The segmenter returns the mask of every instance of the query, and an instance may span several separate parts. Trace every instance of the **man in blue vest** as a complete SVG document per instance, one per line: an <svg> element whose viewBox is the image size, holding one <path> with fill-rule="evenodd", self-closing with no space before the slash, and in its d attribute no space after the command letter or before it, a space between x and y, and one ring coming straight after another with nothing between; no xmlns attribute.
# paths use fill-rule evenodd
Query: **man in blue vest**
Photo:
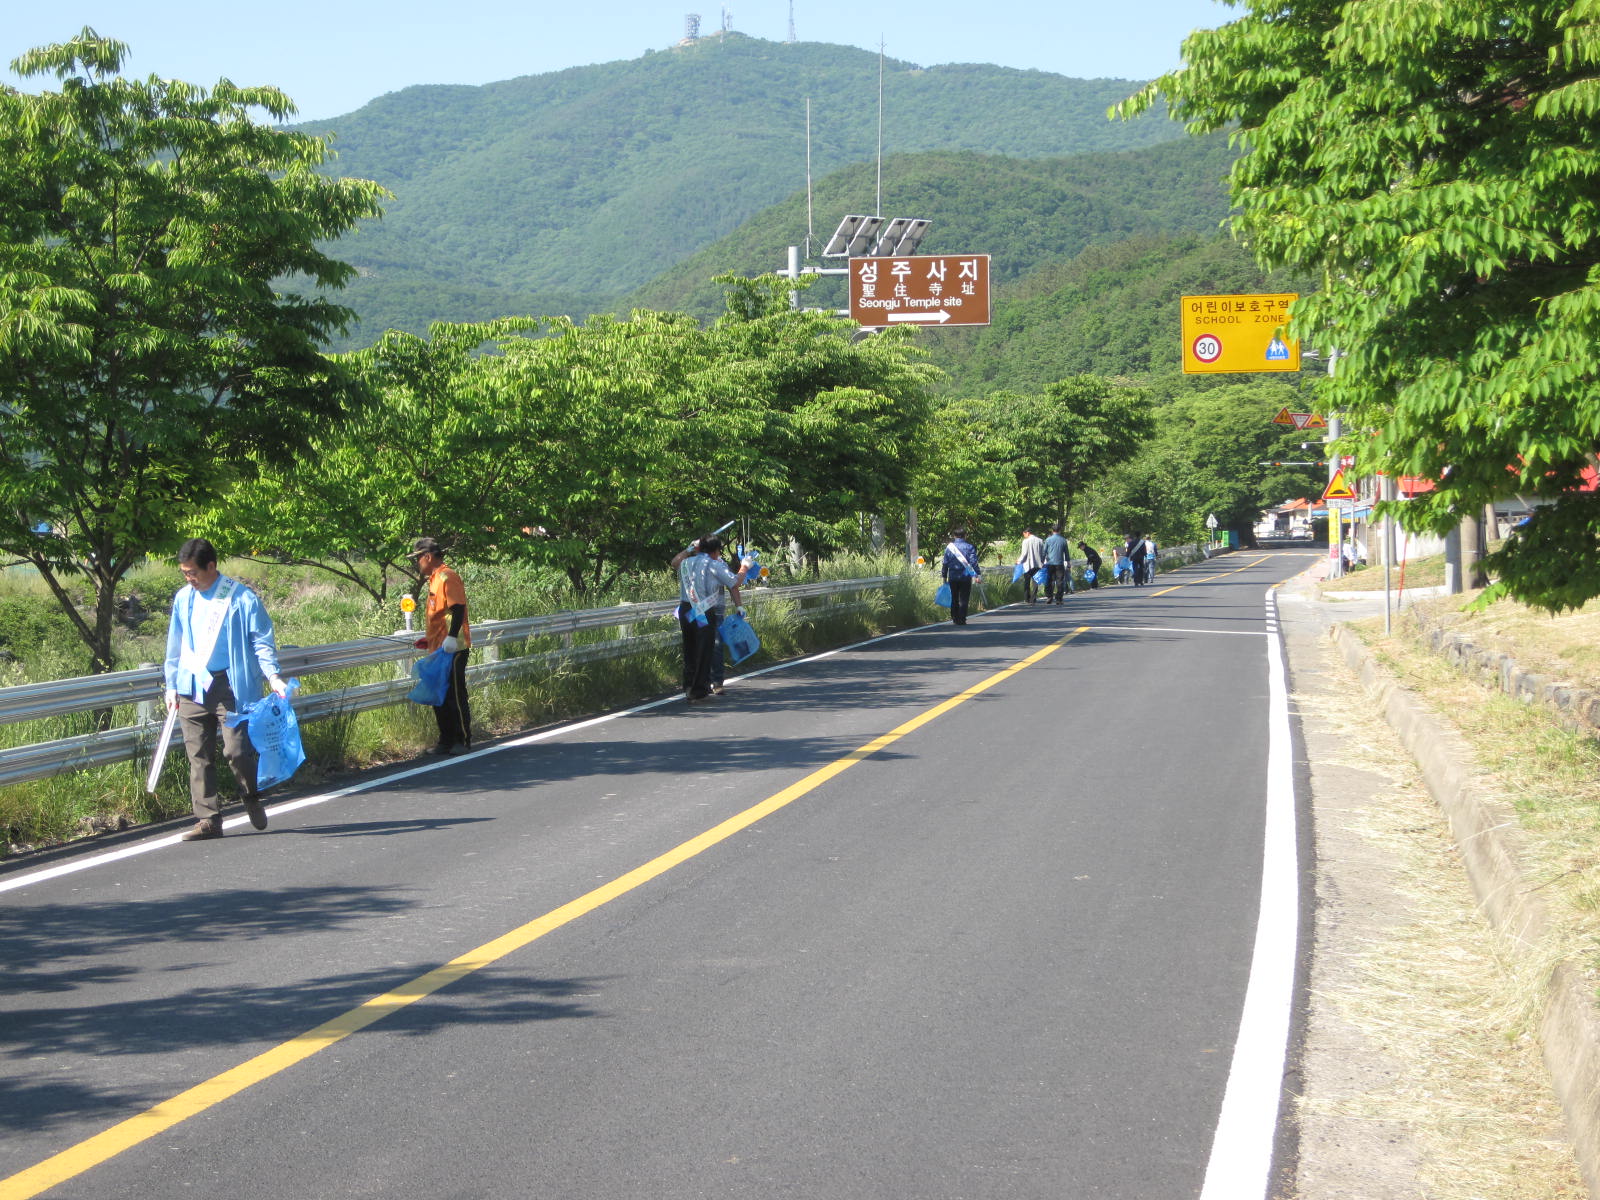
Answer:
<svg viewBox="0 0 1600 1200"><path fill-rule="evenodd" d="M1056 524L1044 541L1045 563L1049 577L1046 586L1046 602L1058 605L1063 603L1063 594L1072 592L1069 564L1069 543Z"/></svg>

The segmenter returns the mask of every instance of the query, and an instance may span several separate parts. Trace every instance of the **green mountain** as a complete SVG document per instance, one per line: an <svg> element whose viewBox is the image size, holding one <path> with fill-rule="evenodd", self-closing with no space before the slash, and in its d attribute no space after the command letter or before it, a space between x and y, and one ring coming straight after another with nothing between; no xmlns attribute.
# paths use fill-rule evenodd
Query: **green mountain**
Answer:
<svg viewBox="0 0 1600 1200"><path fill-rule="evenodd" d="M339 245L337 253L360 271L346 299L364 318L356 342L369 341L390 326L418 330L434 319L465 320L522 312L585 312L602 308L729 233L782 198L803 192L807 174L807 101L810 105L810 166L814 179L876 158L881 60L868 51L817 43L774 43L730 33L623 61L516 79L480 87L419 86L379 98L344 118L301 126L306 132L333 134L338 173L377 180L394 192L385 217ZM1182 139L1182 129L1156 113L1131 122L1108 122L1104 111L1138 87L1133 81L1071 79L1043 72L974 65L931 67L887 59L882 63L883 145L899 154L941 150L1030 158L1134 148ZM885 179L885 205L914 200Z"/></svg>
<svg viewBox="0 0 1600 1200"><path fill-rule="evenodd" d="M1179 328L1182 295L1226 295L1309 290L1286 278L1264 275L1244 248L1229 236L1212 231L1204 234L1180 232L1140 235L1090 246L1072 259L1044 266L1002 291L994 303L993 322L987 327L929 332L924 342L932 360L947 372L946 390L956 394L977 395L999 390L1038 391L1051 382L1081 373L1148 378L1179 374L1183 368ZM1201 388L1239 382L1235 376L1188 377L1188 385Z"/></svg>
<svg viewBox="0 0 1600 1200"><path fill-rule="evenodd" d="M925 330L917 335L932 361L946 372L946 392L971 396L1001 390L1035 391L1058 379L1082 373L1152 378L1181 372L1178 320L1180 296L1307 290L1292 280L1264 276L1244 248L1218 229L1229 211L1225 178L1235 154L1222 136L1167 143L1140 150L1032 160L954 153L891 156L884 163L885 213L928 217L932 222L920 252L990 254L993 310L990 326ZM792 196L625 297L619 306L685 310L707 319L722 310L718 274L750 275L782 267L789 245L804 242L807 197ZM842 213L871 211L878 179L873 163L846 168L818 182L813 209L828 215L811 247L817 250ZM823 276L804 293L804 304L833 310L847 306L843 279ZM1206 388L1230 377L1188 377L1185 386Z"/></svg>
<svg viewBox="0 0 1600 1200"><path fill-rule="evenodd" d="M942 152L887 157L883 173L884 214L924 217L932 221L919 253L989 254L991 280L1000 298L1040 269L1069 260L1089 246L1141 236L1183 233L1214 235L1229 210L1224 180L1234 155L1224 137L1169 142L1143 150L1034 159ZM676 309L711 317L721 310L721 293L712 278L725 273L748 275L783 268L789 246L805 242L808 198L799 192L753 218L733 233L702 250L625 297L619 306ZM875 211L877 165L861 164L836 172L816 184L812 207L817 216L812 250L819 253L843 214ZM824 276L806 294L805 303L827 308L845 307L843 280ZM811 258L808 262L841 267L844 261Z"/></svg>

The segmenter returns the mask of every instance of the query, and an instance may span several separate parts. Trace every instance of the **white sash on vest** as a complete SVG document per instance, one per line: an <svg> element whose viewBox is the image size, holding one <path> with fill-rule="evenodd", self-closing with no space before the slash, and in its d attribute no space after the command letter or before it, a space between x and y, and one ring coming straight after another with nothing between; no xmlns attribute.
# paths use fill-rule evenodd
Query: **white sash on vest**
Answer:
<svg viewBox="0 0 1600 1200"><path fill-rule="evenodd" d="M187 671L196 682L200 694L193 699L201 700L213 681L208 665L223 623L231 607L232 597L238 585L231 577L219 576L216 592L209 601L204 600L191 584L190 619L187 625L189 644L180 647L179 670ZM193 623L193 610L198 599L210 609L204 612L204 628L196 632Z"/></svg>
<svg viewBox="0 0 1600 1200"><path fill-rule="evenodd" d="M974 569L972 565L963 552L957 549L953 541L947 544L947 549L962 566L966 573L965 577L974 578L981 573Z"/></svg>

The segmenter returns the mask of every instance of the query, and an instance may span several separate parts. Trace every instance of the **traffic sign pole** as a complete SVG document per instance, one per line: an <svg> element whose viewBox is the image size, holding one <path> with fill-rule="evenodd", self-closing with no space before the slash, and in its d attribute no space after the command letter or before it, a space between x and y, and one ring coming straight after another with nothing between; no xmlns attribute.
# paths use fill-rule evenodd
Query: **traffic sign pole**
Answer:
<svg viewBox="0 0 1600 1200"><path fill-rule="evenodd" d="M1342 421L1336 414L1328 418L1326 441L1330 448L1328 452L1329 486L1330 490L1335 480L1343 477L1339 456L1332 452L1332 445L1342 435ZM1339 540L1330 536L1330 560L1328 570L1328 578L1342 578L1344 573ZM1334 375L1340 351L1336 348L1329 352L1327 372L1330 377Z"/></svg>

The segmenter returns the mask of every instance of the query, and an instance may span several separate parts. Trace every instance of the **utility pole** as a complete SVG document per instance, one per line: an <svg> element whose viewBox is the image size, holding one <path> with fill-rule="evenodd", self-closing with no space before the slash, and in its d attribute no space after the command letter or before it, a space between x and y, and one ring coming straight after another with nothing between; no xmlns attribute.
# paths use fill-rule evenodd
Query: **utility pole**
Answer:
<svg viewBox="0 0 1600 1200"><path fill-rule="evenodd" d="M1392 633L1391 599L1391 575L1396 549L1393 514L1389 511L1383 519L1383 548L1385 607L1385 635ZM1385 501L1393 502L1397 495L1397 481L1392 475L1386 474L1379 479L1380 498Z"/></svg>
<svg viewBox="0 0 1600 1200"><path fill-rule="evenodd" d="M1325 502L1329 519L1329 561L1326 578L1343 578L1342 537L1340 512L1337 500L1329 500ZM1329 414L1327 418L1327 432L1325 436L1328 484L1332 484L1340 469L1340 456L1334 452L1333 445L1342 433L1342 420L1337 414ZM1329 351L1327 373L1330 378L1334 375L1340 352L1336 347Z"/></svg>
<svg viewBox="0 0 1600 1200"><path fill-rule="evenodd" d="M1479 589L1487 585L1487 579L1482 566L1484 550L1484 527L1482 510L1475 510L1462 517L1460 531L1462 585L1464 589Z"/></svg>

